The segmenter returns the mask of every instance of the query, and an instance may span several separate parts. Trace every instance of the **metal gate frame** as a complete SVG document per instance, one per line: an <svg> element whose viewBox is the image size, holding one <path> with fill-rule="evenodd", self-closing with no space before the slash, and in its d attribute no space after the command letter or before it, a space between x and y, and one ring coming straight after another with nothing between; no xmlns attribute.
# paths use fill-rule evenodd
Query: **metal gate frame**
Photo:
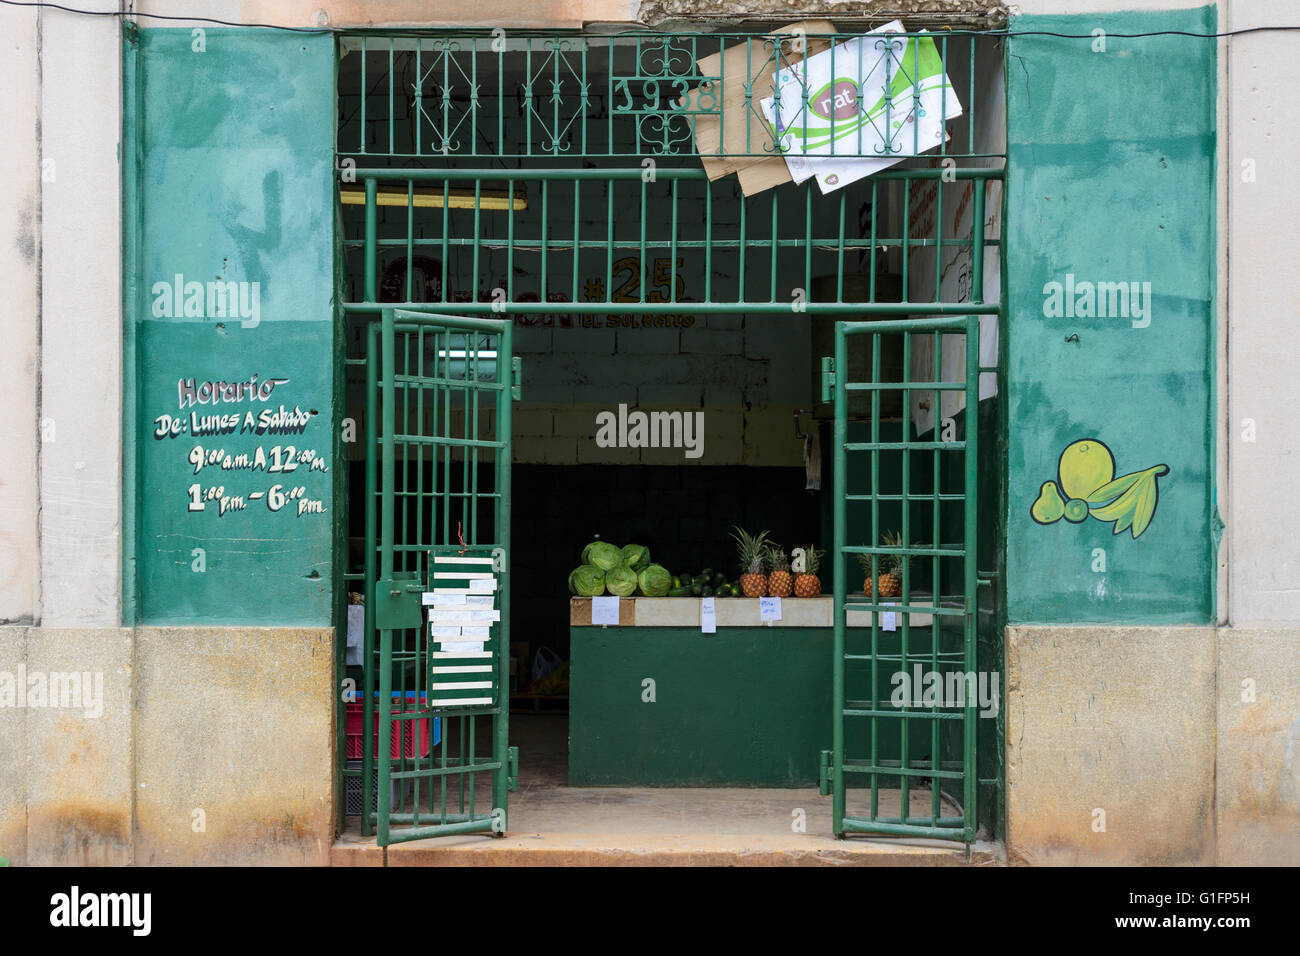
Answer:
<svg viewBox="0 0 1300 956"><path fill-rule="evenodd" d="M503 836L508 824L508 792L514 789L518 752L508 744L511 408L519 389L510 322L385 307L367 329L365 650L364 657L363 835L375 834L379 845L478 831ZM499 557L499 619L484 649L494 655L493 700L480 704L437 705L432 640L420 596L435 587L434 557L469 553ZM397 540L396 473L398 446L414 446L420 485L415 492L416 540L412 545ZM394 663L412 663L428 704L392 713ZM422 396L411 431L409 401L403 400L402 431L397 423L398 386L445 397L441 427L435 403L433 435L425 435ZM437 719L443 736L441 760L420 754L421 724ZM496 392L493 439L479 438L479 392ZM492 756L484 761L475 757L476 718L492 717ZM491 449L495 466L492 492L478 491L478 450ZM465 438L441 433L450 430L452 392L465 394ZM492 805L488 813L476 812L474 782L479 773L491 773ZM480 335L495 337L493 381L480 380ZM466 486L459 493L450 492L450 448L462 449ZM493 501L492 540L481 541L475 510L480 498ZM412 783L411 812L393 812L393 781ZM397 336L416 336L417 367L412 370L408 340L405 370L398 370ZM434 487L422 490L423 447L432 447ZM453 336L460 336L464 379L452 378ZM460 497L462 517L453 539L448 519L451 497ZM376 755L391 755L393 720L403 727L399 758L381 759ZM431 374L424 373L425 336L434 337L435 365ZM459 728L459 746L455 761L449 761L449 720ZM428 543L419 540L425 502L432 502ZM449 812L448 778L459 783L458 809ZM420 813L420 782L430 781L429 812ZM444 488L437 488L438 447L444 448ZM438 809L434 811L432 783L440 787ZM444 520L437 526L437 505L442 504ZM406 739L410 738L415 755L408 759ZM394 636L402 645L395 659ZM473 435L469 404L473 392Z"/></svg>
<svg viewBox="0 0 1300 956"><path fill-rule="evenodd" d="M961 666L965 674L974 674L977 664L977 572L979 344L979 316L876 322L843 322L836 325L834 364L826 373L834 398L834 608L833 743L823 789L833 796L833 833L861 833L974 841L977 822L976 704L966 693L961 714L940 709L938 700L928 709L886 709L880 698L880 664L888 663L907 676L909 664L925 662L937 674L958 655L940 651L941 619L960 615L962 630ZM912 441L906 430L910 421L910 394L915 391L934 394L934 441ZM960 439L940 440L940 393L960 390L965 396L965 435ZM881 392L902 391L905 431L900 442L880 441ZM867 391L872 399L870 442L848 441L848 398L853 391ZM896 603L884 604L879 593L880 558L890 553L904 556L902 593ZM965 339L965 367L962 381L942 381L942 336L961 333ZM884 381L881 375L881 336L903 335L903 383ZM959 548L940 543L941 503L955 499L963 501L963 539ZM900 502L903 548L880 545L879 505L883 500ZM872 544L862 545L847 542L847 504L852 501L870 505ZM933 336L934 372L928 381L911 379L911 344L915 335ZM872 336L870 382L848 381L850 339ZM870 556L870 586L866 601L849 600L846 563L857 555ZM870 613L870 653L853 655L846 646L849 610ZM929 495L913 493L909 477L912 450L933 452L933 486ZM941 721L962 720L961 769L945 768L942 760ZM845 721L858 718L870 719L871 753L866 761L848 756ZM913 558L931 559L935 584L927 601L913 603L908 565ZM944 558L962 559L961 603L955 609L940 591L939 563ZM847 814L847 774L870 777L870 808L866 817ZM942 493L940 453L962 452L964 485L960 495ZM902 488L898 495L880 493L880 453L902 452ZM869 494L848 494L849 455L867 451L871 457ZM851 699L847 696L846 666L855 660L870 664L870 697ZM919 501L933 509L930 545L915 546L909 507ZM897 724L901 756L897 766L878 758L879 723ZM911 721L929 722L930 760L913 762L908 758ZM912 615L930 615L930 654L908 655ZM899 654L880 652L881 614L890 612L901 618ZM880 816L880 777L899 777L899 816ZM942 817L940 780L960 782L962 815ZM930 781L930 816L911 814L911 780L924 777Z"/></svg>
<svg viewBox="0 0 1300 956"><path fill-rule="evenodd" d="M984 220L985 188L990 180L1003 180L1003 170L983 161L1005 159L1004 154L950 153L944 144L935 155L974 162L972 167L957 168L945 157L945 168L902 168L878 173L867 181L873 210L877 208L877 192L896 184L902 191L904 213L901 234L890 237L877 234L873 212L871 235L856 238L846 233L847 191L817 201L838 206L838 228L813 230L811 183L802 185L803 194L788 204L796 194L794 188L781 192L796 220L803 219L806 225L791 232L777 227L777 193L771 193L771 229L755 214L746 222L747 199L741 199L739 235L726 234L714 223L704 170L694 166L678 167L662 162L650 180L668 183L670 190L672 232L666 237L646 235L647 200L646 171L642 166L562 169L537 165L528 160L575 160L586 159L586 118L571 128L581 132L582 151L567 151L556 131L565 128L557 121L550 123L550 135L528 140L523 165L513 168L489 168L486 162L475 168L443 166L436 168L355 168L357 159L381 158L390 162L426 158L437 163L506 158L500 143L480 151L476 137L465 137L459 146L452 135L466 117L454 113L452 91L456 84L450 81L456 39L466 31L453 31L415 40L414 61L418 81L413 88L415 110L423 122L434 122L439 131L422 146L417 126L413 151L403 152L394 148L393 125L398 121L393 111L394 91L392 72L394 57L393 37L377 38L379 43L386 42L389 73L386 122L387 136L380 135L378 143L388 142L388 151L367 152L364 131L357 150L347 149L340 143L337 155L357 158L344 161L353 165L347 181L360 185L364 200L354 192L345 201L365 203L365 236L343 240L343 247L363 250L366 287L362 301L342 302L343 311L371 319L388 310L417 311L436 309L480 316L505 313L507 327L515 316L539 316L547 314L592 315L614 312L643 316L668 316L686 311L702 316L715 314L786 315L797 321L810 317L791 314L800 312L849 320L864 315L898 321L899 327L920 328L907 319L917 316L941 317L945 328L969 330L973 322L978 341L978 315L1001 315L1001 306L983 303L981 286L984 245L999 242L986 237ZM478 233L480 214L491 208L483 202L492 190L483 188L489 183L505 187L504 195L511 198L521 184L536 184L543 212L540 235L516 235L513 200L507 201L509 227L506 240L509 256L504 283L504 299L470 301L448 300L446 277L449 250L462 248L473 255L474 273L478 272L481 238ZM940 265L944 247L970 246L973 265L972 302L940 301L938 268L935 272L934 302L876 302L875 275L878 252L902 246L906 287L908 248L935 247ZM640 250L640 269L646 270L645 250L650 247L669 250L668 294L658 299L647 297L643 284L639 300L614 300L607 290L603 300L583 301L578 300L579 278L576 262L579 249L605 252L607 262L612 262L615 249ZM944 238L941 229L932 237L913 238L907 216L909 188L927 182L973 181L974 226L969 237ZM383 247L404 247L408 261L417 250L440 250L443 270L442 301L414 301L408 272L405 301L379 304L375 279L378 250ZM626 237L616 237L612 218L603 237L579 235L579 183L602 180L611 191L616 183L633 186L640 181L641 213L640 236L629 242ZM776 257L778 253L797 250L803 260L803 269L781 276L792 284L802 281L805 290L812 280L814 252L836 256L841 278L833 301L792 303L778 294ZM682 71L668 66L670 53L680 38L693 64L706 46L697 34L648 37L646 51L662 48L661 66L647 66L641 55L641 39L637 39L636 79L646 81L646 88L676 76L698 79L692 66ZM835 755L826 754L823 786L836 792L835 832L859 832L860 819L844 817L844 763L841 707L843 686L836 684ZM581 75L586 78L588 45L611 42L606 38L573 34L536 37L535 42L544 45L546 63L558 70L563 62L581 63ZM687 238L678 236L679 189L684 196L694 183L706 183L704 236ZM704 261L704 301L686 300L677 296L677 253L697 254ZM526 246L530 255L540 255L540 301L520 301L515 285L516 262ZM442 209L442 234L416 237L412 226L418 188L427 198L431 185L436 189L434 204ZM656 119L671 120L684 115L679 108L660 105L657 96L654 102L638 100L626 113L618 112L619 122L634 122L638 138L643 123ZM405 206L406 233L404 239L380 238L377 222L381 183L392 184L385 190L384 205ZM847 257L858 257L860 269L871 274L870 302L845 301L843 285ZM451 191L454 184L462 197L472 191L473 236L447 230ZM842 540L836 543L836 630L837 678L842 664L844 609ZM545 213L550 198L552 209L564 207L568 201L561 188L572 184L573 234L565 237L551 232L552 220ZM768 294L749 299L746 292L746 273L758 273L764 258L771 263L771 286ZM973 799L966 800L963 827L942 827L943 833L926 834L971 841L974 832L975 804ZM675 162L698 154L689 148L680 151L666 144L662 149L638 149L627 155L637 162L647 155ZM428 77L443 74L442 82L424 94L426 75L421 63L421 44L427 40L435 49ZM740 292L735 298L708 284L713 273L734 273ZM545 120L533 107L539 95L533 84L554 80L530 73L524 90L532 119ZM571 250L575 262L572 278L555 268L548 277L548 251L558 259ZM881 819L869 832L918 833L905 812L897 830L888 830ZM484 54L485 36L477 36L470 58L469 81L474 81L474 65ZM572 288L568 301L547 301L546 291L552 287L552 278L563 288ZM968 772L964 772L964 788L969 791L982 781L976 781L972 755ZM972 86L975 73L975 34L955 33L949 36L969 36ZM979 368L977 359L973 387L976 396L967 407L976 409L979 372L997 372L998 368ZM474 130L480 102L475 95L470 101L468 128ZM763 40L760 34L735 34L749 44ZM363 90L367 89L364 60L366 40L361 38ZM749 143L737 155L763 156ZM609 161L620 155L612 149L593 156ZM971 103L966 121L973 132L976 117ZM945 64L950 37L939 37ZM729 35L718 34L708 40L725 46ZM368 804L362 828L370 827L373 819ZM587 85L581 86L580 105L587 106ZM973 539L967 549L972 568L975 560ZM362 126L365 130L365 97L361 104ZM501 63L499 47L492 46L494 59ZM769 47L767 55L780 55L780 47ZM368 769L365 799L371 799ZM942 220L943 196L938 196L938 209ZM373 751L367 749L367 768L371 766ZM844 329L837 330L837 342L843 341ZM872 331L883 329L881 322L873 322ZM381 701L381 711L392 703L386 698ZM372 593L371 580L367 573L367 594ZM561 95L557 84L550 102ZM367 457L367 473L369 478L372 456ZM365 725L369 731L371 718L368 710ZM611 113L609 121L612 130L616 115ZM374 633L368 616L367 633ZM836 453L844 451L837 440ZM527 39L529 51L535 40ZM837 490L844 487L837 477ZM684 210L692 200L684 199ZM612 192L608 201L612 213ZM830 39L845 39L843 34Z"/></svg>

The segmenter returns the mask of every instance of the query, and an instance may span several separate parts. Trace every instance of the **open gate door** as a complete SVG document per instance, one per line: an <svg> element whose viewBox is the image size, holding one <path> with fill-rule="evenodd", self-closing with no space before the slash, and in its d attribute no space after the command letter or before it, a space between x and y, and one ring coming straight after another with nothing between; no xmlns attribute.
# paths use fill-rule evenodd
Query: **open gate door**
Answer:
<svg viewBox="0 0 1300 956"><path fill-rule="evenodd" d="M385 308L368 330L366 436L366 644L364 662L363 834L375 834L379 845L475 831L503 835L507 825L507 792L514 789L518 753L508 745L511 402L518 394L518 366L512 355L510 322Z"/></svg>
<svg viewBox="0 0 1300 956"><path fill-rule="evenodd" d="M834 599L833 750L823 758L823 790L832 792L834 834L866 833L973 841L976 823L976 553L979 317L964 317L836 323L834 364L824 374L834 396ZM927 442L913 434L913 396L926 403L935 424ZM902 362L882 376L882 348ZM882 401L902 412L882 417ZM858 419L850 424L850 402L856 404ZM896 562L898 575L886 574Z"/></svg>

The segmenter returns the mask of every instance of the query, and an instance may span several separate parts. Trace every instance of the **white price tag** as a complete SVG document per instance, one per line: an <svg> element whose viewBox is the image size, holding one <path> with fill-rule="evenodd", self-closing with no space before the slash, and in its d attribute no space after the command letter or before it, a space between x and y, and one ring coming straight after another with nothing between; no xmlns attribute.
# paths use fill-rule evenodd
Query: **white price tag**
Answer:
<svg viewBox="0 0 1300 956"><path fill-rule="evenodd" d="M760 599L760 622L769 622L780 621L782 618L782 611L781 598L777 597L764 597Z"/></svg>
<svg viewBox="0 0 1300 956"><path fill-rule="evenodd" d="M897 616L896 612L881 612L881 628L885 631L895 631L897 628L896 620ZM894 607L894 602L881 602L886 606Z"/></svg>
<svg viewBox="0 0 1300 956"><path fill-rule="evenodd" d="M608 596L604 597L592 597L592 625L605 625L619 626L619 598L615 596Z"/></svg>
<svg viewBox="0 0 1300 956"><path fill-rule="evenodd" d="M431 592L424 592L422 595L422 603L427 606L439 606L466 605L466 594L438 594Z"/></svg>
<svg viewBox="0 0 1300 956"><path fill-rule="evenodd" d="M715 600L713 597L701 598L701 629L703 633L711 634L716 632L716 623Z"/></svg>

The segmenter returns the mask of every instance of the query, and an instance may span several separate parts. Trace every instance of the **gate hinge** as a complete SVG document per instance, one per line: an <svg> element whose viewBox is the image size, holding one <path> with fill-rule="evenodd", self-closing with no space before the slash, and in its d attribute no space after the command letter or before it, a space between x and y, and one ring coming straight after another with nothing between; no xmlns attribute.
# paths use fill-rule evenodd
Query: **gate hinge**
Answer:
<svg viewBox="0 0 1300 956"><path fill-rule="evenodd" d="M511 363L512 376L511 385L511 389L512 399L518 401L522 399L522 359L518 356L511 356Z"/></svg>
<svg viewBox="0 0 1300 956"><path fill-rule="evenodd" d="M518 765L519 751L517 746L509 746L507 749L507 792L515 792L517 789L518 777Z"/></svg>
<svg viewBox="0 0 1300 956"><path fill-rule="evenodd" d="M821 357L821 402L826 403L832 402L835 382L834 357Z"/></svg>
<svg viewBox="0 0 1300 956"><path fill-rule="evenodd" d="M819 753L819 793L824 796L832 794L833 789L833 766L832 751L824 750Z"/></svg>

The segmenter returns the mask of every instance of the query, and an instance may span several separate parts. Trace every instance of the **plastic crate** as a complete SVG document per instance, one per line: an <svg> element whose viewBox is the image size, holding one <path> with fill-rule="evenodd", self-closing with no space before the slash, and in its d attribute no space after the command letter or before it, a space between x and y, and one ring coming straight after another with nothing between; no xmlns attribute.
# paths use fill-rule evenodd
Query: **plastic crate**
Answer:
<svg viewBox="0 0 1300 956"><path fill-rule="evenodd" d="M441 740L440 718L429 717L417 720L391 720L393 727L390 746L390 757L411 759L428 757L433 749ZM345 726L347 759L362 759L364 750L364 701L346 702ZM393 713L415 713L418 708L416 693L401 694L393 693ZM374 717L374 735L377 743L379 738L379 715L377 702ZM425 695L419 694L418 701L423 703ZM416 733L417 725L419 737L417 750Z"/></svg>

